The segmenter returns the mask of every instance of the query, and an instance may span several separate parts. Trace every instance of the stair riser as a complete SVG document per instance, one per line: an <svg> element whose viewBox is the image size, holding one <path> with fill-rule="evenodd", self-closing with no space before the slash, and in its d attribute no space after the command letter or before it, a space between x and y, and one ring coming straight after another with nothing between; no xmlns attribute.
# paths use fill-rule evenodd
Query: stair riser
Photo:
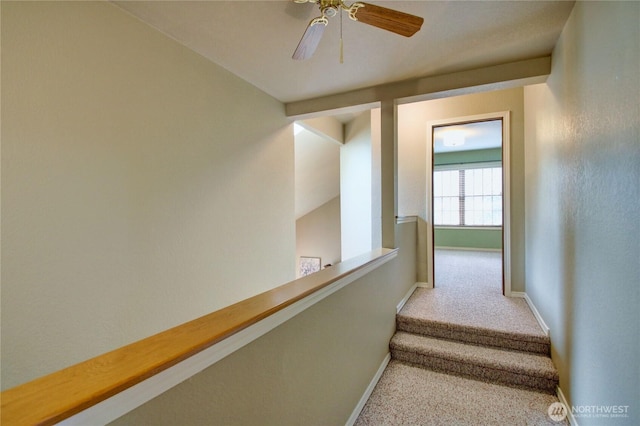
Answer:
<svg viewBox="0 0 640 426"><path fill-rule="evenodd" d="M477 380L494 383L499 383L504 385L527 389L550 394L554 394L559 381L541 377L534 377L513 372L493 369L473 364L456 361L391 348L392 358L424 368L434 371L452 374Z"/></svg>
<svg viewBox="0 0 640 426"><path fill-rule="evenodd" d="M547 343L518 340L498 335L482 335L475 332L469 332L459 328L446 327L439 324L421 323L416 323L398 320L397 323L397 330L432 337L469 343L480 345L544 355L549 357L550 353L550 345Z"/></svg>

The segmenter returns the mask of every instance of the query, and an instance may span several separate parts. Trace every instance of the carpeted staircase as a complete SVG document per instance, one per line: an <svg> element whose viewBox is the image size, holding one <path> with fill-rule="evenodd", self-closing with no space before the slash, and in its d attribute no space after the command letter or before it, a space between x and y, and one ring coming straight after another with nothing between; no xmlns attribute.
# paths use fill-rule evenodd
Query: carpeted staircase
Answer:
<svg viewBox="0 0 640 426"><path fill-rule="evenodd" d="M397 315L397 331L390 343L391 354L393 359L430 370L482 381L551 394L555 393L558 382L558 373L550 358L550 342L548 337L542 333L502 329L437 321L411 314L413 310L409 305Z"/></svg>
<svg viewBox="0 0 640 426"><path fill-rule="evenodd" d="M436 289L417 287L396 317L397 330L390 343L391 359L355 422L355 426L455 425L460 426L544 425L555 426L568 423L566 419L558 423L549 416L549 407L560 401L555 394L559 376L550 359L550 339L524 298L502 296L502 261L500 253L445 250L436 250Z"/></svg>

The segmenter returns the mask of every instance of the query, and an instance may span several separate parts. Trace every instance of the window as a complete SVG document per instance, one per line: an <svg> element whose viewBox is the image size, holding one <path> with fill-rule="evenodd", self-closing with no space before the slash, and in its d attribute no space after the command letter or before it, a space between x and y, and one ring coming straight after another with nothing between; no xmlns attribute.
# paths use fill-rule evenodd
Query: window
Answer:
<svg viewBox="0 0 640 426"><path fill-rule="evenodd" d="M438 168L434 172L433 186L434 196L434 224L447 226L502 226L502 167L492 163L483 165L473 164L472 165Z"/></svg>

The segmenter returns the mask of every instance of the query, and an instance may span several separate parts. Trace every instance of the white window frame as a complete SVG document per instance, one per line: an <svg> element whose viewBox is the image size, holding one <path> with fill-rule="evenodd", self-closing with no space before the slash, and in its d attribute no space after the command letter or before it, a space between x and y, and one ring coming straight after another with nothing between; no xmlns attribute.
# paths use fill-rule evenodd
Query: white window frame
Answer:
<svg viewBox="0 0 640 426"><path fill-rule="evenodd" d="M503 166L502 161L491 161L487 162L473 162L453 164L438 165L434 165L433 169L433 173L440 171L465 170L473 169L492 168L502 168ZM468 229L497 230L502 229L502 225L466 225L462 224L458 225L452 225L448 224L444 225L434 224L434 227L438 229ZM502 196L504 196L504 181L502 193L503 192ZM503 172L503 179L504 177L504 170ZM503 208L504 206L504 200L503 202Z"/></svg>

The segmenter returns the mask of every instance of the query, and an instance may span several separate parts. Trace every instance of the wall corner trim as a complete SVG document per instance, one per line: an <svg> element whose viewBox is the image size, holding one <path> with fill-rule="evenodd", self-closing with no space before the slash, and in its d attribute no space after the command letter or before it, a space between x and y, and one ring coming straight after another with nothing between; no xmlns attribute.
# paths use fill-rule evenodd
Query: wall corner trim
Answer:
<svg viewBox="0 0 640 426"><path fill-rule="evenodd" d="M511 292L511 297L523 298L531 310L538 323L547 337L550 335L550 330L539 312L529 297L525 292Z"/></svg>

